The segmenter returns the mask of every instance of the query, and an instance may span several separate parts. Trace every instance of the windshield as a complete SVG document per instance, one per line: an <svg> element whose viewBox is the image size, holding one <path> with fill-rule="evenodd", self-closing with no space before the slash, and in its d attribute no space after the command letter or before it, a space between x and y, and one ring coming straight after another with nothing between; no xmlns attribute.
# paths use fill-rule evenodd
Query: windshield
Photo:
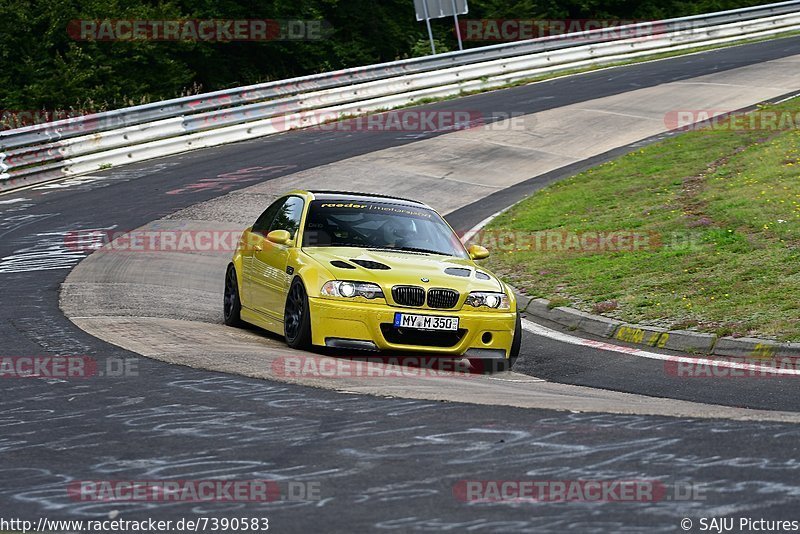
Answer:
<svg viewBox="0 0 800 534"><path fill-rule="evenodd" d="M438 214L424 207L411 207L388 203L369 201L314 201L310 205L303 237L303 247L355 247L375 249L388 249L437 254L463 258L469 257L457 236Z"/></svg>

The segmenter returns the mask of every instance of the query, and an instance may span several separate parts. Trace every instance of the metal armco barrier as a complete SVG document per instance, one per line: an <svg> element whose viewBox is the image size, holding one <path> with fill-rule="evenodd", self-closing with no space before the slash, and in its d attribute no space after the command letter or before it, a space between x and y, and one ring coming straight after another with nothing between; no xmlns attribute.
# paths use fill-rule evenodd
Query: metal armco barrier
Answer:
<svg viewBox="0 0 800 534"><path fill-rule="evenodd" d="M606 64L662 52L683 50L800 30L800 0L705 15L629 25L471 49L462 51L296 78L143 105L0 132L0 191L162 156L269 135L298 127L307 127L348 116L410 104L424 99L457 95L464 91L489 89L544 74Z"/></svg>

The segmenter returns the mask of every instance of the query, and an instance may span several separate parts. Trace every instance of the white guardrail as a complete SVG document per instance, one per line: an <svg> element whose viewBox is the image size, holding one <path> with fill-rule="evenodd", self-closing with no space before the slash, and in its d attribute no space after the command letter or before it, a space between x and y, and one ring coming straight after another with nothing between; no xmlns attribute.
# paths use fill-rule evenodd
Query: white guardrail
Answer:
<svg viewBox="0 0 800 534"><path fill-rule="evenodd" d="M800 29L800 0L717 13L589 31L479 48L244 87L106 112L0 132L0 191L97 171L105 168L278 133L295 128L312 126L348 116L409 105L424 99L451 96L465 91L484 90L546 74L608 64L654 54L767 37Z"/></svg>

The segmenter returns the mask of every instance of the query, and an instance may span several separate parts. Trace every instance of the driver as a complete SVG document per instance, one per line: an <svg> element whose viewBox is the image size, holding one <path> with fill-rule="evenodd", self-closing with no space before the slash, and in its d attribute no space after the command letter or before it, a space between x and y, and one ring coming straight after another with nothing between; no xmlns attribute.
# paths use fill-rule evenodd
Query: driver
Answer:
<svg viewBox="0 0 800 534"><path fill-rule="evenodd" d="M384 246L399 248L409 245L409 241L416 232L415 225L413 219L401 217L392 217L382 227L383 232Z"/></svg>

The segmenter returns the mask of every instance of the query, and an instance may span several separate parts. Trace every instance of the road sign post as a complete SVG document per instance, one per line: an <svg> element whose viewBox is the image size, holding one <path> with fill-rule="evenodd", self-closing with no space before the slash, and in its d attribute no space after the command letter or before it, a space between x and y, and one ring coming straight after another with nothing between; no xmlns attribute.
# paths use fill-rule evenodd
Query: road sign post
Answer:
<svg viewBox="0 0 800 534"><path fill-rule="evenodd" d="M414 0L417 20L426 22L429 37L433 54L436 54L435 42L430 21L434 19L442 18L452 16L454 19L456 34L460 50L463 50L463 43L458 20L458 15L468 13L468 7L467 0Z"/></svg>
<svg viewBox="0 0 800 534"><path fill-rule="evenodd" d="M423 13L426 23L433 56L436 54L435 43L433 36L432 29L430 21L430 12L428 8L428 0L422 0Z"/></svg>
<svg viewBox="0 0 800 534"><path fill-rule="evenodd" d="M456 3L456 0L451 0L453 14L455 27L459 48L459 50L463 50L463 45L458 18L458 11Z"/></svg>

